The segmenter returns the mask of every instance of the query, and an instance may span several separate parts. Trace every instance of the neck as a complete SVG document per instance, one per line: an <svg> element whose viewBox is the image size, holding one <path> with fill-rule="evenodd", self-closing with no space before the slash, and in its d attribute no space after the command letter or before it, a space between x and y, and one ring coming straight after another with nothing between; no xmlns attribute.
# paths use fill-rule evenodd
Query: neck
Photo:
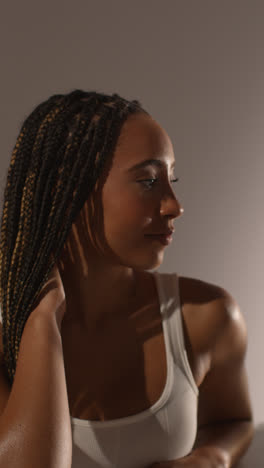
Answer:
<svg viewBox="0 0 264 468"><path fill-rule="evenodd" d="M133 309L138 298L137 281L139 272L132 269L121 266L116 267L94 268L90 268L84 273L81 269L80 264L76 264L70 268L60 268L60 272L64 287L66 296L67 311L66 314L68 319L72 320L89 329L99 323L111 319L117 318L121 315L127 314Z"/></svg>
<svg viewBox="0 0 264 468"><path fill-rule="evenodd" d="M126 315L135 308L136 301L139 299L139 292L138 288L140 271L117 263L117 259L110 255L102 255L92 246L86 230L82 227L81 222L73 224L72 230L66 242L58 262L58 266L61 276L65 291L67 308L65 319L78 323L83 327L89 329L107 320Z"/></svg>

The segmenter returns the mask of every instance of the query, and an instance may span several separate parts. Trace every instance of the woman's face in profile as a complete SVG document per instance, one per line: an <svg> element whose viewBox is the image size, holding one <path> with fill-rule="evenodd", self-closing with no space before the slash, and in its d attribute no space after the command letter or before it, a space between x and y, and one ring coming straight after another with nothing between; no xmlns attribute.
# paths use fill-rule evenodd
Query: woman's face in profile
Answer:
<svg viewBox="0 0 264 468"><path fill-rule="evenodd" d="M129 117L124 123L112 158L109 162L110 169L106 166L93 191L84 205L72 227L71 231L63 249L60 266L62 271L67 264L72 274L80 264L82 275L86 276L89 269L94 272L103 268L107 265L121 265L140 270L156 269L162 262L166 245L147 235L154 234L160 234L173 227L173 220L182 214L183 210L173 191L172 181L175 177L175 161L172 143L166 132L150 116L143 114L137 114Z"/></svg>
<svg viewBox="0 0 264 468"><path fill-rule="evenodd" d="M129 117L123 126L114 154L111 167L102 190L102 198L104 234L107 243L112 250L124 264L141 269L151 269L158 266L163 260L165 245L146 235L151 234L159 234L173 227L173 221L184 211L174 194L171 180L175 179L175 159L171 141L167 134L150 116L143 114L137 114ZM153 160L146 165L148 159Z"/></svg>

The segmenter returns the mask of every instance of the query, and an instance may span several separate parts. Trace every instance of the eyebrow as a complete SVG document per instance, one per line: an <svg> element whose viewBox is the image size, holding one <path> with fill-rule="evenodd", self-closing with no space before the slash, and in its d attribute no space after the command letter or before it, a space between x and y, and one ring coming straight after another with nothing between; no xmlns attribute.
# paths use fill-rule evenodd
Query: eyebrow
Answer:
<svg viewBox="0 0 264 468"><path fill-rule="evenodd" d="M148 159L143 161L129 168L129 169L126 171L130 173L143 168L147 166L155 166L159 168L167 167L163 160L157 159ZM175 165L175 161L171 164L172 169Z"/></svg>

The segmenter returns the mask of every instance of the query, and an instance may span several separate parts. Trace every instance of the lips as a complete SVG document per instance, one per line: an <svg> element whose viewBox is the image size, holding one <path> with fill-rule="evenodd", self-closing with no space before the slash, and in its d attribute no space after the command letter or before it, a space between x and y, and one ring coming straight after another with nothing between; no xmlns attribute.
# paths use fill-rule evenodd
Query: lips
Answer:
<svg viewBox="0 0 264 468"><path fill-rule="evenodd" d="M170 230L172 229L168 229L162 232L160 232L148 234L147 235L163 236L168 237L166 236L171 236L173 234L174 230L175 229Z"/></svg>
<svg viewBox="0 0 264 468"><path fill-rule="evenodd" d="M167 245L171 243L172 241L172 235L173 231L171 230L166 230L168 231L164 231L164 233L160 234L150 234L145 236L149 238L149 241L156 242L158 242L164 245Z"/></svg>

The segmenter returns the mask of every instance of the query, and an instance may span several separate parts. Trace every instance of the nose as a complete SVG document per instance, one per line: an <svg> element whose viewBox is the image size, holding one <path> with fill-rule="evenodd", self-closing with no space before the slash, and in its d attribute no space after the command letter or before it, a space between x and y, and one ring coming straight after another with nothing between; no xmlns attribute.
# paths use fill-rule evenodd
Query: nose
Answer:
<svg viewBox="0 0 264 468"><path fill-rule="evenodd" d="M161 216L167 216L171 218L176 218L180 216L184 213L184 209L179 201L175 195L171 187L170 188L170 192L165 194L161 201L160 212Z"/></svg>

